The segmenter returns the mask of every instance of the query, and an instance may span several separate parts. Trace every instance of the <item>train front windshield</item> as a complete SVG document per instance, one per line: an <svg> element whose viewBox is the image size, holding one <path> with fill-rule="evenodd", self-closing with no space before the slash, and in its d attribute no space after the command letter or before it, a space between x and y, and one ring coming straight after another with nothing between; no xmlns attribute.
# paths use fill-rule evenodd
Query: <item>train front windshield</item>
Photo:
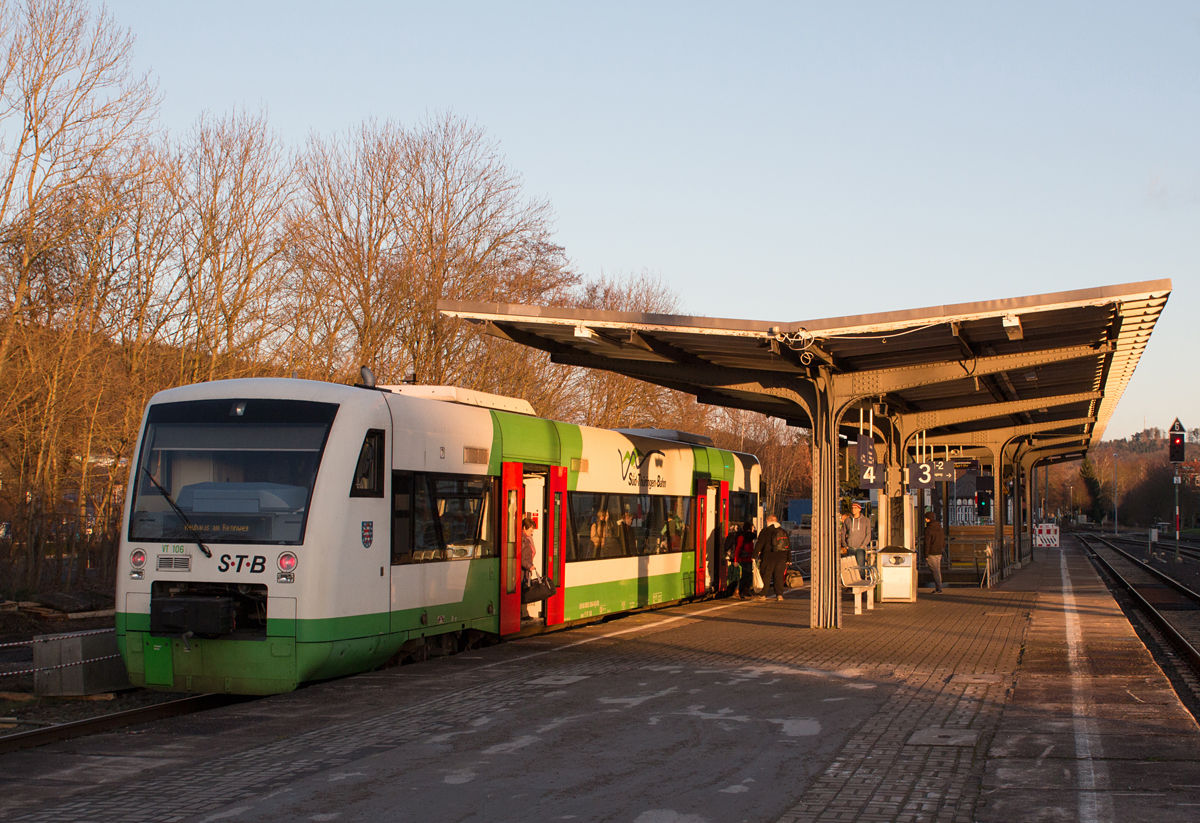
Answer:
<svg viewBox="0 0 1200 823"><path fill-rule="evenodd" d="M338 408L336 404L274 399L230 399L157 404L151 407L138 461L129 532L129 540L192 542L197 536L206 543L258 543L297 544L303 541L310 500L328 433Z"/></svg>

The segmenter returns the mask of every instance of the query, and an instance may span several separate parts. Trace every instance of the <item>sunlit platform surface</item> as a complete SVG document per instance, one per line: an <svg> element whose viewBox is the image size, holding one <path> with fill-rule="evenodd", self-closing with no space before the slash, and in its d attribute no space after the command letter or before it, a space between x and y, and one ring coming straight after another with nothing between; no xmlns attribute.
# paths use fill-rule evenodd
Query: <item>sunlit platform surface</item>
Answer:
<svg viewBox="0 0 1200 823"><path fill-rule="evenodd" d="M1192 821L1200 814L1200 731L1078 547L1070 543L1061 551L1051 548L996 589L954 589L907 604L884 603L835 630L809 630L807 592L794 590L783 603L719 600L685 605L309 687L295 693L0 757L0 818L13 821L434 821L554 820L701 823L705 821Z"/></svg>

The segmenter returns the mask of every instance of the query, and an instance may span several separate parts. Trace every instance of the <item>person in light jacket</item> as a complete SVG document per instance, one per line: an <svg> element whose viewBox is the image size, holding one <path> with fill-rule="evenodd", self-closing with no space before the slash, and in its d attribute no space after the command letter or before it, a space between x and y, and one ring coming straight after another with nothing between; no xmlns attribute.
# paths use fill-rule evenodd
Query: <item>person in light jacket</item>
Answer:
<svg viewBox="0 0 1200 823"><path fill-rule="evenodd" d="M862 514L862 505L854 501L851 506L851 516L843 523L841 543L843 547L843 553L853 551L858 566L866 566L866 551L872 540L872 527L869 519Z"/></svg>

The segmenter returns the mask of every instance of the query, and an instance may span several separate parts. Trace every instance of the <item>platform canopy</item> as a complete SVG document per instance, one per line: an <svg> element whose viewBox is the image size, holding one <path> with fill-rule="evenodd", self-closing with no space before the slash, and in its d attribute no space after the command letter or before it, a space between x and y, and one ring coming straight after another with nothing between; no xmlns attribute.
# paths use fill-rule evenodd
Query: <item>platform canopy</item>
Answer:
<svg viewBox="0 0 1200 823"><path fill-rule="evenodd" d="M838 433L858 426L860 410L868 409L889 422L890 462L899 468L915 442L957 447L967 454L976 446L1028 462L1075 459L1100 441L1173 287L1168 279L1039 295L854 316L788 322L726 319L550 307L439 301L441 314L482 324L490 334L547 352L555 363L601 369L692 394L701 402L761 412L814 432L814 578L818 577L818 543L826 544L833 558L832 527L818 515L822 497L836 498ZM812 626L830 625L816 614Z"/></svg>

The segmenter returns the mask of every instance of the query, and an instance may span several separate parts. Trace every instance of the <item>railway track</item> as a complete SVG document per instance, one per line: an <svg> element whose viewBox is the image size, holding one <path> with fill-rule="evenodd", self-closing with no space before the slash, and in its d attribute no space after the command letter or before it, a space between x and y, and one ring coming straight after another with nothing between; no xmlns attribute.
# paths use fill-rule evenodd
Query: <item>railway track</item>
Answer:
<svg viewBox="0 0 1200 823"><path fill-rule="evenodd" d="M1143 535L1137 536L1120 535L1115 537L1109 536L1094 535L1095 537L1104 539L1112 543L1141 548L1146 548L1148 544L1147 537ZM1178 546L1179 558L1195 561L1200 561L1200 544L1186 539L1180 539ZM1172 557L1176 550L1175 542L1173 536L1169 538L1161 538L1155 545L1154 552Z"/></svg>
<svg viewBox="0 0 1200 823"><path fill-rule="evenodd" d="M206 694L193 696L158 704L71 722L53 725L24 732L0 736L0 754L41 746L51 743L85 736L124 727L208 710L258 698L235 695Z"/></svg>
<svg viewBox="0 0 1200 823"><path fill-rule="evenodd" d="M1195 683L1200 672L1200 594L1192 590L1125 551L1108 538L1092 535L1079 535L1081 541L1114 582L1123 589L1141 612L1147 616L1190 669L1189 683Z"/></svg>

